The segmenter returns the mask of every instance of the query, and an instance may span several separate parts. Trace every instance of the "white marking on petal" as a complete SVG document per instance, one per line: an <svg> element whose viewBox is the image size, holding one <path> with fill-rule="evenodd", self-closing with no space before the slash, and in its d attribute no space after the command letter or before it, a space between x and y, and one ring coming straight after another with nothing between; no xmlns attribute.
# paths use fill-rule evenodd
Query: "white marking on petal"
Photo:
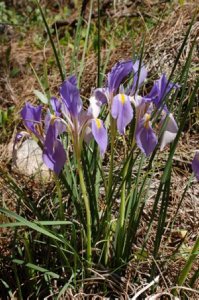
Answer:
<svg viewBox="0 0 199 300"><path fill-rule="evenodd" d="M169 114L169 115L166 127L162 136L160 147L160 151L162 151L166 145L174 141L174 140L176 136L178 131L178 127L176 122L172 114ZM164 120L163 121L164 123Z"/></svg>
<svg viewBox="0 0 199 300"><path fill-rule="evenodd" d="M91 96L89 100L90 104L89 108L88 109L90 113L91 113L94 118L97 118L99 116L100 112L101 105L100 101L99 101L93 96Z"/></svg>

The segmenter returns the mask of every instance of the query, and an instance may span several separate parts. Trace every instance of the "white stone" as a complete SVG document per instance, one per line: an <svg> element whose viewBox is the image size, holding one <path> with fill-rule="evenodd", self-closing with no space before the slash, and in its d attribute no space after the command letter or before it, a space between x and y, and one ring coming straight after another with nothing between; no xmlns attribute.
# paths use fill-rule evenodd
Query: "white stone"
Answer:
<svg viewBox="0 0 199 300"><path fill-rule="evenodd" d="M26 139L26 140L22 142L18 149L15 150L14 157L14 162L18 172L22 174L27 176L31 176L35 177L36 180L44 179L46 182L46 180L50 180L50 172L46 165L43 163L42 156L42 151L35 140L31 139Z"/></svg>

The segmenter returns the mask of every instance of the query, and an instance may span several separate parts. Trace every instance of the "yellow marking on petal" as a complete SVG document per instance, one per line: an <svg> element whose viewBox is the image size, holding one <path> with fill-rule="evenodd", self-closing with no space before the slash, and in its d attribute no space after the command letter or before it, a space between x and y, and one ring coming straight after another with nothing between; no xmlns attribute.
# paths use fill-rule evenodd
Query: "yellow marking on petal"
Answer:
<svg viewBox="0 0 199 300"><path fill-rule="evenodd" d="M95 119L96 125L99 130L101 127L101 123L100 119Z"/></svg>
<svg viewBox="0 0 199 300"><path fill-rule="evenodd" d="M120 100L122 104L124 104L126 100L125 98L125 94L120 94Z"/></svg>
<svg viewBox="0 0 199 300"><path fill-rule="evenodd" d="M57 118L55 115L51 115L50 117L51 117L50 122L51 126Z"/></svg>
<svg viewBox="0 0 199 300"><path fill-rule="evenodd" d="M145 116L144 126L147 130L149 128L150 114L146 113Z"/></svg>

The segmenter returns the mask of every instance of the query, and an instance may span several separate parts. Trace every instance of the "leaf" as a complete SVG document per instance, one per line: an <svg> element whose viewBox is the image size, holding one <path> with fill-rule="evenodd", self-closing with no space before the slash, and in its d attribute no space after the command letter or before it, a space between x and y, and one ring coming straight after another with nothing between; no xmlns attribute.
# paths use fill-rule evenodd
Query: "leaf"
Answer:
<svg viewBox="0 0 199 300"><path fill-rule="evenodd" d="M17 259L13 259L13 263L15 263L19 265L24 265L24 263L26 267L34 270L37 271L44 273L44 274L49 276L53 278L59 279L59 275L44 268L31 263L26 263L22 260Z"/></svg>
<svg viewBox="0 0 199 300"><path fill-rule="evenodd" d="M54 240L59 241L63 243L64 243L62 239L58 236L54 235L54 234L47 230L42 227L41 227L34 223L27 220L13 212L3 208L1 208L0 211L1 212L5 214L7 216L15 219L25 226L26 226L44 235L53 239Z"/></svg>
<svg viewBox="0 0 199 300"><path fill-rule="evenodd" d="M35 224L42 226L52 226L69 225L73 225L72 222L68 221L34 221ZM28 226L22 222L14 222L12 223L4 223L0 224L0 228L15 227ZM0 221L1 219L2 218L3 220L3 217L6 218L5 216L1 217L1 214L0 217Z"/></svg>
<svg viewBox="0 0 199 300"><path fill-rule="evenodd" d="M37 90L34 90L34 93L37 98L44 104L48 104L48 100L46 96L44 94Z"/></svg>

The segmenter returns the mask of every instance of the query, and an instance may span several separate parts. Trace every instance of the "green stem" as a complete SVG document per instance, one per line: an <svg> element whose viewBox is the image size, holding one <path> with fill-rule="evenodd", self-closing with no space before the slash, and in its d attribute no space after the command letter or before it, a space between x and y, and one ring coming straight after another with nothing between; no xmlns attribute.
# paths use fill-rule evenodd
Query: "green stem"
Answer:
<svg viewBox="0 0 199 300"><path fill-rule="evenodd" d="M126 177L129 165L130 160L129 160L125 167L123 175L123 184L121 194L120 212L119 221L119 228L122 228L124 224L125 210L125 203L126 197L125 193L126 189L126 180L124 180Z"/></svg>
<svg viewBox="0 0 199 300"><path fill-rule="evenodd" d="M59 210L60 220L64 220L64 209L62 199L62 194L59 180L57 176L56 175L54 176L56 185L58 199L59 201Z"/></svg>
<svg viewBox="0 0 199 300"><path fill-rule="evenodd" d="M126 180L125 180L129 167L130 160L129 159L124 169L123 176L122 181L123 179L123 183L121 193L121 199L120 206L119 217L116 234L117 234L116 247L116 259L118 263L121 256L122 248L124 244L123 238L124 228L125 211L126 203Z"/></svg>
<svg viewBox="0 0 199 300"><path fill-rule="evenodd" d="M106 242L105 241L103 252L103 260L105 265L107 264L108 260L109 245L110 233L109 235L110 228L111 208L111 198L110 196L112 192L113 173L114 157L114 149L115 129L115 121L110 114L110 120L111 140L111 155L110 164L108 181L107 194L107 204L106 211L104 217L105 224L103 226L105 225L104 234L104 238Z"/></svg>
<svg viewBox="0 0 199 300"><path fill-rule="evenodd" d="M110 114L110 121L111 137L111 153L110 166L109 170L108 185L108 190L107 188L108 194L108 204L110 200L110 196L112 188L113 172L114 156L114 148L115 132L115 121Z"/></svg>
<svg viewBox="0 0 199 300"><path fill-rule="evenodd" d="M92 258L91 240L91 216L89 199L88 199L86 187L84 179L83 172L80 160L78 157L77 161L78 165L78 169L80 181L80 184L84 201L86 211L87 229L87 258L89 268L91 266Z"/></svg>
<svg viewBox="0 0 199 300"><path fill-rule="evenodd" d="M181 286L185 283L184 282L186 279L188 275L189 271L190 271L194 261L199 253L198 254L199 250L199 235L198 237L193 248L187 261L184 267L179 276L178 281L178 285Z"/></svg>

